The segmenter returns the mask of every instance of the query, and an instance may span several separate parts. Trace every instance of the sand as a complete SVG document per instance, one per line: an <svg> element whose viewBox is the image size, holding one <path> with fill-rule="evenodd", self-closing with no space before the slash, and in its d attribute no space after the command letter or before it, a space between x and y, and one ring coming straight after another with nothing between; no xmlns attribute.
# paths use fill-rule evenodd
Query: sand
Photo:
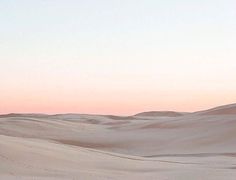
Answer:
<svg viewBox="0 0 236 180"><path fill-rule="evenodd" d="M108 180L153 180L234 180L236 176L236 113L236 105L232 104L194 113L182 113L167 111L161 113L161 111L140 113L138 115L125 117L98 115L74 114L42 115L44 114L12 114L0 116L0 179L17 179L23 180L32 179L47 180L55 179Z"/></svg>

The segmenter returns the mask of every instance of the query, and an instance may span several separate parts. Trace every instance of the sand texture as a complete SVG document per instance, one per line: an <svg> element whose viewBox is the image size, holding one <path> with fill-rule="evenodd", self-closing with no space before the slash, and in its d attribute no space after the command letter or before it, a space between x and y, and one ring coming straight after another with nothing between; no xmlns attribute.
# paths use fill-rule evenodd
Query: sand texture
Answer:
<svg viewBox="0 0 236 180"><path fill-rule="evenodd" d="M0 179L7 180L52 180L56 179L95 180L214 180L236 180L236 104L232 104L194 113L183 113L168 111L163 112L157 111L139 113L133 116L123 117L107 115L65 114L50 115L38 114L16 114L0 115Z"/></svg>

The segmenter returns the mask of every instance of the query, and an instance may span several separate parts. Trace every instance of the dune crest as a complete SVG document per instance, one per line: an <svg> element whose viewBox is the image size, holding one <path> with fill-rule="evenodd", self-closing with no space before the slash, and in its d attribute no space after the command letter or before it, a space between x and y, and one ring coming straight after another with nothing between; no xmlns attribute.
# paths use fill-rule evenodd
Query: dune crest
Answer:
<svg viewBox="0 0 236 180"><path fill-rule="evenodd" d="M229 105L225 105L217 107L203 111L196 112L199 114L204 115L236 115L236 104L231 104Z"/></svg>

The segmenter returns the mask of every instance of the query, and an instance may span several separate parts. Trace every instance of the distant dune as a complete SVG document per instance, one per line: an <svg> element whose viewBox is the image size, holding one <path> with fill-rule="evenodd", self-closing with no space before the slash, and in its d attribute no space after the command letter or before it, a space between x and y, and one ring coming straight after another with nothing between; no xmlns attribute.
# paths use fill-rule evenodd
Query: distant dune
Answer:
<svg viewBox="0 0 236 180"><path fill-rule="evenodd" d="M197 180L201 179L208 180L234 180L236 176L236 112L235 114L236 104L232 104L192 113L182 113L170 111L155 111L139 113L134 116L95 115L81 114L58 114L54 115L36 114L16 114L0 115L0 179L9 180L26 180L30 179L49 180L55 179L108 180L162 180L166 179L171 180Z"/></svg>
<svg viewBox="0 0 236 180"><path fill-rule="evenodd" d="M160 116L169 117L173 117L182 116L183 114L178 112L170 111L147 111L149 112L144 112L136 114L135 116Z"/></svg>

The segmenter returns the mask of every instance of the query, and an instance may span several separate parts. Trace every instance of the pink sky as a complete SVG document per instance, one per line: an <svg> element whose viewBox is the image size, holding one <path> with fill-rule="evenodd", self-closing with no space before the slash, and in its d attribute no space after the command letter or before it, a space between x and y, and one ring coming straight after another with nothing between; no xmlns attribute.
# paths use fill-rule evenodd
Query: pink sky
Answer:
<svg viewBox="0 0 236 180"><path fill-rule="evenodd" d="M6 68L1 71L2 75L1 100L1 113L21 112L48 113L89 113L130 115L141 111L158 110L193 111L209 108L214 106L236 102L235 92L236 88L236 77L234 61L232 61L230 65L221 60L199 62L179 60L151 61L140 61L127 60L126 62L118 61L111 62L104 60L89 62L70 60L64 60L53 62L47 60L35 62L31 61L21 61L26 63L25 64L9 62L5 66ZM21 65L21 69L17 68Z"/></svg>

